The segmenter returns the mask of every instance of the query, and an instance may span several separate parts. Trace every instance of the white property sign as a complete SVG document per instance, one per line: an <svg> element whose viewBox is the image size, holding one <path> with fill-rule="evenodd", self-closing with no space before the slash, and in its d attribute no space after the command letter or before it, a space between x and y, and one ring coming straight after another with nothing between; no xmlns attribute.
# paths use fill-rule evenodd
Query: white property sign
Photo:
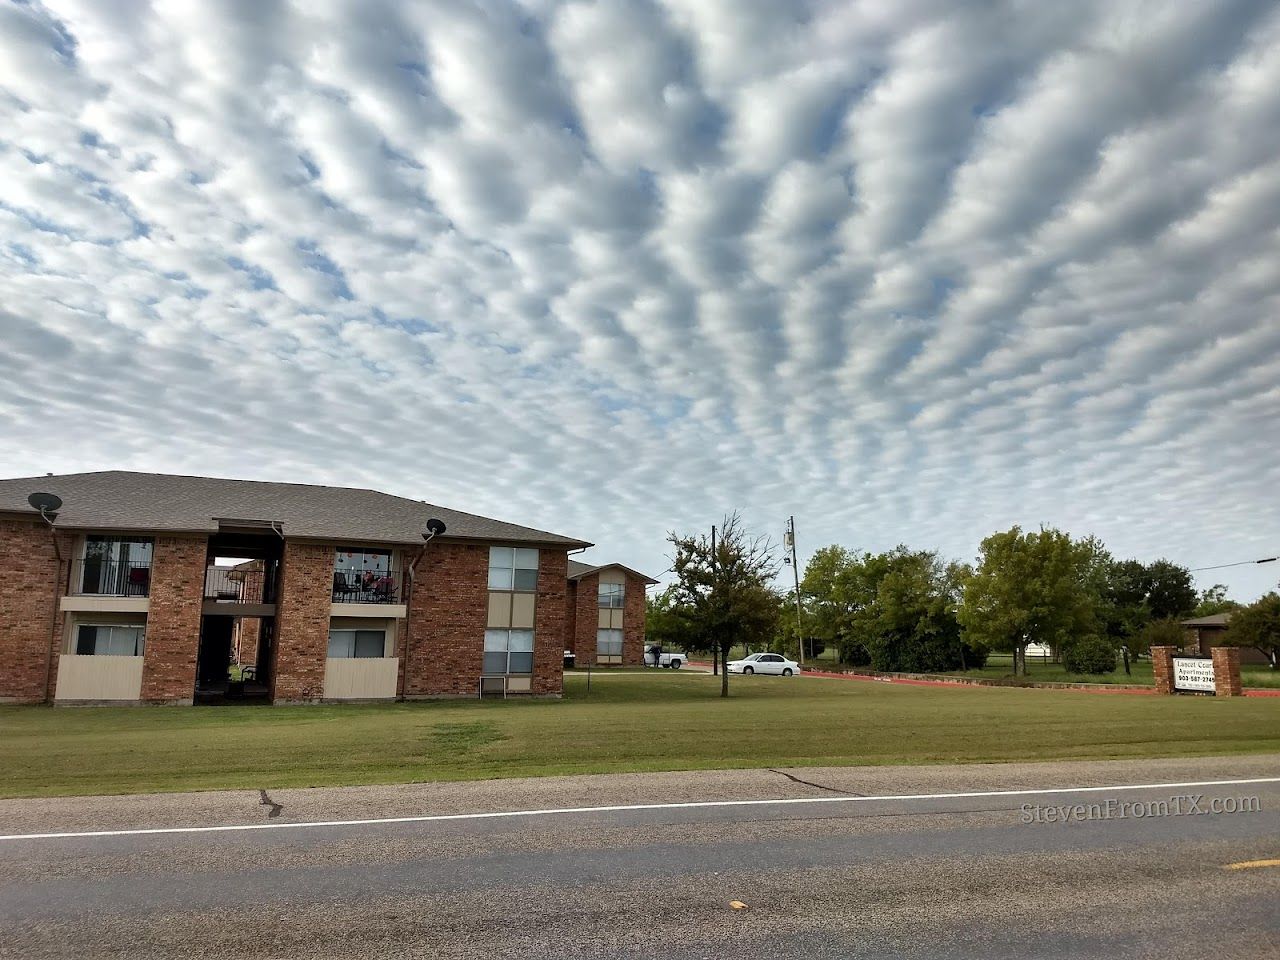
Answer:
<svg viewBox="0 0 1280 960"><path fill-rule="evenodd" d="M1214 665L1212 659L1196 658L1175 658L1173 660L1173 684L1175 690L1215 693Z"/></svg>

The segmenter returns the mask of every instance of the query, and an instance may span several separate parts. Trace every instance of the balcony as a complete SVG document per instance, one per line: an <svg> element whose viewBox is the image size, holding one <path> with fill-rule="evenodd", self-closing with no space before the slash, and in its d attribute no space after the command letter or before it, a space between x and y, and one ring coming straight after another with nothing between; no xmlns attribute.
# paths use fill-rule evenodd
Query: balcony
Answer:
<svg viewBox="0 0 1280 960"><path fill-rule="evenodd" d="M276 579L274 575L274 563L270 574L264 570L261 562L256 561L233 567L210 566L206 568L204 595L204 601L224 604L257 605L276 603Z"/></svg>
<svg viewBox="0 0 1280 960"><path fill-rule="evenodd" d="M335 571L333 579L332 602L338 603L381 604L399 604L404 602L402 596L402 572L397 570L344 570L340 569Z"/></svg>
<svg viewBox="0 0 1280 960"><path fill-rule="evenodd" d="M149 561L121 561L87 558L73 561L70 588L71 595L84 596L144 598L149 596L151 565Z"/></svg>

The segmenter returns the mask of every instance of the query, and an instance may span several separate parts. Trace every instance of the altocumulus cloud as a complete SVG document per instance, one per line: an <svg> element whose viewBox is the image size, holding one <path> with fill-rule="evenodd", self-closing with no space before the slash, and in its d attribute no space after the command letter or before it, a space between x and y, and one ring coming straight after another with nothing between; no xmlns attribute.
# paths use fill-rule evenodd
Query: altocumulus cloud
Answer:
<svg viewBox="0 0 1280 960"><path fill-rule="evenodd" d="M601 543L597 554L662 571L665 530L707 525L730 507L774 532L793 511L808 549L832 541L876 549L902 541L969 558L983 534L1016 522L1097 533L1120 555L1167 556L1193 566L1276 553L1280 538L1280 7L1274 2L891 3L682 0L589 3L333 0L231 3L29 0L0 4L0 470L9 475L114 467L364 485L577 534ZM1224 572L1246 598L1273 583L1267 567Z"/></svg>

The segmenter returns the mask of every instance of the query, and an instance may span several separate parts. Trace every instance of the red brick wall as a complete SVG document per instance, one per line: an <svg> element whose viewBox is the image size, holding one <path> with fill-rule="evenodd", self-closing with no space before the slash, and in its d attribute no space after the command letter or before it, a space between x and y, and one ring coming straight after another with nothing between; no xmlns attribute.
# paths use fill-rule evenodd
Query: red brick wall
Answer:
<svg viewBox="0 0 1280 960"><path fill-rule="evenodd" d="M537 590L532 688L533 695L561 696L563 684L563 658L566 615L567 551L543 549L539 551L539 572Z"/></svg>
<svg viewBox="0 0 1280 960"><path fill-rule="evenodd" d="M1242 695L1242 682L1240 668L1240 648L1231 646L1214 646L1211 651L1214 673L1215 693L1218 697Z"/></svg>
<svg viewBox="0 0 1280 960"><path fill-rule="evenodd" d="M489 546L437 542L429 544L416 570L416 579L407 618L409 637L402 666L405 696L476 696L483 663L483 640L487 619Z"/></svg>
<svg viewBox="0 0 1280 960"><path fill-rule="evenodd" d="M599 574L593 573L576 581L576 600L574 604L573 648L576 656L575 666L595 665L599 619ZM623 627L623 666L642 666L643 660L646 609L645 604L645 583L641 578L627 575L624 588Z"/></svg>
<svg viewBox="0 0 1280 960"><path fill-rule="evenodd" d="M206 537L175 537L157 536L154 542L141 695L144 701L179 703L191 703L194 697L197 655L201 625L201 613L208 547Z"/></svg>
<svg viewBox="0 0 1280 960"><path fill-rule="evenodd" d="M597 641L596 637L599 619L598 609L598 591L599 579L598 574L591 574L578 579L577 584L575 639L575 666L594 666L596 662Z"/></svg>
<svg viewBox="0 0 1280 960"><path fill-rule="evenodd" d="M271 695L274 703L321 700L323 695L331 612L335 549L334 545L301 543L286 539L280 573L280 595L276 619L277 631L274 647L274 660L271 676Z"/></svg>
<svg viewBox="0 0 1280 960"><path fill-rule="evenodd" d="M641 666L643 662L646 606L645 603L645 583L641 578L627 575L624 590L623 665Z"/></svg>
<svg viewBox="0 0 1280 960"><path fill-rule="evenodd" d="M55 624L60 624L61 616L55 611L58 599L64 591L71 554L71 538L59 534L64 561L60 564L56 557L50 530L42 519L0 518L0 568L6 572L0 583L0 701L21 702L41 702L47 698L46 686L56 674L59 632L55 633Z"/></svg>
<svg viewBox="0 0 1280 960"><path fill-rule="evenodd" d="M239 623L239 648L240 664L248 666L257 664L258 646L260 637L261 621L258 617L241 617Z"/></svg>
<svg viewBox="0 0 1280 960"><path fill-rule="evenodd" d="M576 629L577 619L577 581L566 580L565 607L566 611L564 637L564 648L573 652L576 658L578 654Z"/></svg>
<svg viewBox="0 0 1280 960"><path fill-rule="evenodd" d="M1153 668L1153 672L1156 690L1158 694L1174 694L1172 660L1177 652L1177 648L1170 646L1152 646L1150 652Z"/></svg>

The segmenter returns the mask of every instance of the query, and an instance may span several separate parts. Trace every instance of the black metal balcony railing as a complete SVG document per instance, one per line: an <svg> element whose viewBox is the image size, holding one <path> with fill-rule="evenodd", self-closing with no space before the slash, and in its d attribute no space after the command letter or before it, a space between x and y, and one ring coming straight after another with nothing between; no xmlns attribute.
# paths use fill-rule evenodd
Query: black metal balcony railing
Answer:
<svg viewBox="0 0 1280 960"><path fill-rule="evenodd" d="M75 594L127 597L149 597L151 566L150 561L118 561L90 558L76 560L73 564L71 588Z"/></svg>
<svg viewBox="0 0 1280 960"><path fill-rule="evenodd" d="M334 602L359 603L383 603L390 604L403 602L401 598L402 582L401 572L396 570L378 571L344 570L339 569L334 572L332 597Z"/></svg>
<svg viewBox="0 0 1280 960"><path fill-rule="evenodd" d="M204 599L228 603L255 604L268 604L276 602L276 578L261 569L242 569L211 566L206 569Z"/></svg>

